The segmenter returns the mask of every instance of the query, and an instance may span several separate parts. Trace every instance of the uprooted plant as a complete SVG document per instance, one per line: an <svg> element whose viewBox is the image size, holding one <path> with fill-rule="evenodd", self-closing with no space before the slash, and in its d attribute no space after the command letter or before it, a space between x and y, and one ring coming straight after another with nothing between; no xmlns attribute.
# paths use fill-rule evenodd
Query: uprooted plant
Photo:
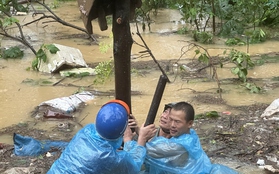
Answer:
<svg viewBox="0 0 279 174"><path fill-rule="evenodd" d="M231 63L235 65L231 69L231 73L238 76L238 80L242 83L242 85L252 93L260 93L262 89L255 84L246 82L248 81L247 74L248 76L248 71L254 67L255 65L250 56L248 53L243 52L233 49L224 51L223 56L216 56L212 57L209 53L208 50L201 46L194 43L188 42L190 43L186 46L182 47L181 51L181 55L178 59L175 64L179 66L179 70L183 71L187 71L187 66L185 69L185 66L179 64L179 62L186 53L193 51L195 52L193 59L198 59L198 62L205 64L204 66L198 69L192 70L190 71L200 72L205 69L208 68L210 69L210 77L215 80L216 80L218 88L216 92L219 93L221 99L222 97L222 91L220 79L218 78L217 69L218 67L223 68L225 64Z"/></svg>
<svg viewBox="0 0 279 174"><path fill-rule="evenodd" d="M255 65L255 64L251 59L250 55L247 53L235 50L236 49L231 49L228 55L228 56L230 60L235 66L236 67L231 68L231 72L239 77L238 78L242 83L243 81L243 86L244 86L253 93L259 93L261 90L262 89L255 84L253 83L248 83L247 80L248 70L253 68ZM226 51L223 53L226 54Z"/></svg>
<svg viewBox="0 0 279 174"><path fill-rule="evenodd" d="M221 92L222 93L221 85L220 81L218 77L217 70L217 64L219 64L219 62L216 62L216 60L212 58L207 49L197 44L189 42L190 43L186 46L182 47L180 56L176 62L177 66L178 64L178 63L185 54L189 52L194 50L195 54L193 59L197 58L199 62L201 62L205 64L206 66L202 68L195 70L198 72L202 71L204 69L209 67L210 68L210 72L211 78L216 80L218 89L217 91L219 94L220 98L222 98ZM186 70L185 67L181 66L180 65L180 70L184 71Z"/></svg>

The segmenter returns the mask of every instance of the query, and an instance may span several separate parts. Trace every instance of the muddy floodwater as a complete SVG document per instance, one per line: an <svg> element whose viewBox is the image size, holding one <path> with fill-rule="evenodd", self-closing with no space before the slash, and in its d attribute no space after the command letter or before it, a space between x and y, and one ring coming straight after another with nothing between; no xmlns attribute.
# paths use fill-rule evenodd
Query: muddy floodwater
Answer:
<svg viewBox="0 0 279 174"><path fill-rule="evenodd" d="M144 31L140 30L142 36L157 60L162 66L171 68L167 73L171 83L167 83L157 115L163 110L163 104L176 101L187 101L192 103L196 110L196 113L202 113L208 111L215 111L219 112L228 111L234 114L238 114L238 110L230 110L230 106L244 106L259 103L269 104L274 100L278 98L279 88L271 88L273 82L269 79L279 76L279 72L278 63L268 63L249 70L248 78L262 79L256 83L268 92L262 94L251 94L248 90L244 90L239 84L225 83L221 84L224 91L222 97L226 101L226 105L222 105L214 103L201 103L194 99L201 93L207 93L218 99L217 84L215 81L203 79L192 79L184 80L177 75L175 69L172 65L177 62L181 64L187 63L191 61L193 57L193 51L186 54L181 57L181 49L187 45L187 41L192 41L192 37L189 37L172 33L182 27L183 22L180 21L180 14L174 10L159 10L158 16L154 17L154 21L151 25L151 31ZM24 58L20 60L8 60L0 59L0 128L33 120L30 115L36 106L43 102L51 99L70 96L79 90L83 86L91 86L91 90L105 92L114 91L114 81L113 77L103 84L93 85L94 76L90 76L81 78L67 78L55 86L42 83L44 81L48 80L54 83L63 78L58 74L48 74L25 70L30 67L32 61L35 57L30 50L26 50ZM108 49L107 53L100 53L100 47L87 39L85 34L75 29L53 22L44 23L40 22L23 27L23 31L27 31L29 40L36 50L43 43L55 43L79 49L88 65L112 59L112 48ZM133 69L131 76L132 94L132 111L140 124L144 123L161 73L158 69L142 69L140 70ZM107 101L114 98L113 93L108 93L108 95L96 95L94 99L86 104L86 106L76 117L81 126L94 122L96 113L102 105ZM79 27L83 27L78 8L76 2L63 3L58 9L53 10L62 19ZM274 40L259 44L249 45L249 52L251 56L273 53L278 53L279 41ZM112 43L111 33L111 25L107 31L100 31L97 21L93 21L93 30L99 42L110 44ZM141 61L145 61L156 66L151 57L139 57L139 52L145 50L141 47L135 44L132 46L132 63L136 63ZM214 45L201 45L208 49L211 56L221 55L225 48L234 48L225 46L220 38ZM237 78L230 71L231 65L228 65L217 71L219 80L233 78ZM46 121L34 126L43 129L48 129L58 122ZM131 31L136 42L142 44L141 40L136 34L136 25L131 22ZM20 44L2 37L1 46L3 47ZM13 144L11 135L0 137L0 142ZM32 16L17 16L22 23L32 20ZM236 46L235 49L246 52L247 46ZM261 173L256 167L246 173ZM154 122L158 123L158 116ZM24 83L31 80L33 83ZM81 127L77 127L76 131Z"/></svg>

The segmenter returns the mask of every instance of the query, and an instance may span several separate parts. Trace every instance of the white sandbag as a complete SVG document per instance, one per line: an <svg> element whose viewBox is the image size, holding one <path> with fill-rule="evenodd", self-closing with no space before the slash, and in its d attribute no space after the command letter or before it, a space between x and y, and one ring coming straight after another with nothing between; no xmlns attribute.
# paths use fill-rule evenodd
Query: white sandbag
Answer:
<svg viewBox="0 0 279 174"><path fill-rule="evenodd" d="M263 118L269 120L279 120L279 99L277 99L273 101L265 110L261 116Z"/></svg>
<svg viewBox="0 0 279 174"><path fill-rule="evenodd" d="M81 104L90 100L93 100L95 96L91 93L87 91L83 91L83 92L72 95L68 97L63 97L54 99L47 101L43 102L38 106L46 106L44 105L50 106L56 109L67 113L71 113L75 111L79 106Z"/></svg>

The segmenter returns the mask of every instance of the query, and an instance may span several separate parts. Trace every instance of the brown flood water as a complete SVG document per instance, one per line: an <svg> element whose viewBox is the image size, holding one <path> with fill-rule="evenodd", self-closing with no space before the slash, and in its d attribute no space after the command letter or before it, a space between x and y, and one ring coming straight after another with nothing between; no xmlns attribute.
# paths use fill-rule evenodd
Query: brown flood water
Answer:
<svg viewBox="0 0 279 174"><path fill-rule="evenodd" d="M36 80L45 79L49 79L53 81L58 81L61 77L57 75L44 74L39 72L26 71L26 68L30 67L34 56L29 50L25 50L25 57L21 60L6 60L0 59L0 95L1 99L0 118L0 128L29 119L29 113L36 106L42 102L50 99L68 96L74 93L77 89L76 87L66 86L50 86L30 85L21 82L27 79L32 79ZM140 33L156 58L160 64L160 60L179 59L181 52L181 48L186 45L185 41L191 41L191 38L184 36L172 34L163 34L161 33L176 31L182 24L178 22L170 22L180 20L180 16L178 12L173 10L161 10L158 14L151 26L151 32L147 31ZM75 37L69 38L73 35L84 34L79 31L53 22L45 24L37 23L24 28L32 39L32 43L36 49L43 43L56 43L80 49L87 63L97 62L110 60L112 56L112 49L110 49L104 54L99 51L99 46L95 45L90 45L90 42L84 38ZM161 72L157 71L153 71L143 76L133 73L132 76L132 91L140 91L144 95L132 96L132 104L133 112L141 124L145 119ZM191 81L187 83L174 75L170 73L169 77L172 83L167 83L161 103L163 104L169 102L183 100L189 101L194 95L190 89L197 91L209 91L217 87L216 82L207 82ZM271 91L264 95L253 95L236 86L224 86L229 92L223 94L223 98L231 105L247 105L255 103L259 101L266 103L270 103L275 99L278 92L278 88ZM56 14L66 21L78 26L83 27L83 23L80 19L80 15L75 2L69 2L55 10ZM249 76L253 78L268 78L276 76L279 74L278 64L266 64L249 71ZM253 55L264 53L276 52L279 44L279 41L268 41L260 45L250 45L249 53ZM95 114L101 105L113 96L108 97L96 97L85 109L85 113L90 112L91 114L82 122L85 124L93 121ZM111 33L111 27L106 31L100 31L96 21L93 21L94 33L101 37L99 42L111 43L112 39L108 37ZM221 111L226 109L218 106L193 103L198 113L209 110L216 110ZM81 80L73 79L68 79L62 82L62 84L72 83L78 85L91 85L93 81L93 77L86 77ZM226 46L217 43L213 45L203 45L208 48L211 56L221 54ZM104 91L114 89L114 82L113 79L102 85L94 86L93 89ZM234 77L228 68L218 69L218 75L220 79ZM132 50L132 56L135 57L142 48L134 44ZM13 41L2 40L2 46L19 44ZM28 21L31 16L19 16L20 21ZM147 58L134 59L131 61L148 61L153 59ZM184 60L190 60L192 52L181 58ZM135 24L131 23L131 28L132 34L136 32ZM142 44L138 36L134 34L133 39ZM246 47L237 47L238 50L246 51Z"/></svg>
<svg viewBox="0 0 279 174"><path fill-rule="evenodd" d="M92 84L94 77L86 77L82 79L75 79L69 78L63 81L60 86L36 85L27 84L22 82L28 79L38 80L43 79L48 79L55 82L62 78L58 75L45 74L38 72L26 71L26 68L30 67L34 56L28 49L23 60L6 60L0 59L0 128L32 120L29 113L42 102L55 98L66 97L71 95L79 89L73 86L67 86L67 84L74 84L78 86L87 86ZM141 34L147 44L158 61L162 60L177 59L180 57L182 47L186 45L186 41L192 40L191 38L184 36L172 34L164 34L162 33L176 31L181 25L179 12L172 10L160 10L157 16L151 26L151 31L142 32ZM98 45L90 45L90 42L84 38L75 37L68 39L72 35L84 34L79 31L54 22L45 24L40 23L23 28L32 39L36 49L43 43L55 43L80 49L86 62L90 63L110 60L112 56L112 51L111 49L105 54L100 53ZM191 80L187 83L179 78L175 78L175 74L170 74L169 77L172 82L167 84L161 101L161 105L157 114L158 116L163 108L163 104L175 101L179 101L183 100L191 102L195 108L197 113L201 113L205 111L214 110L220 112L228 110L225 106L209 104L203 104L192 101L192 98L196 95L191 89L200 92L216 90L217 86L216 82L203 82ZM132 111L141 125L144 122L150 106L161 72L157 71L152 71L144 76L134 73L131 75L132 87L132 91L140 91L143 95L132 95ZM251 94L236 85L225 85L221 87L229 91L222 95L229 105L250 105L258 102L270 104L277 96L279 89L275 89L263 95L257 94ZM114 98L114 96L96 96L95 99L89 102L77 119L79 119L82 126L95 121L96 114L102 104L109 100ZM83 27L79 12L75 2L68 2L63 4L60 8L55 10L56 14L66 21L78 26ZM249 77L256 78L267 78L278 76L279 72L278 64L265 64L265 65L257 67L250 71ZM249 53L253 55L278 51L279 41L268 41L263 44L257 45L250 45ZM112 39L108 37L111 33L111 27L105 32L100 31L96 21L93 22L94 33L103 37L99 38L100 42L112 43ZM221 54L226 46L220 43L212 45L204 45L209 51L212 56ZM94 90L106 91L114 89L114 79L102 85L92 86ZM218 74L220 79L235 77L230 72L229 68L218 69ZM134 44L132 50L132 55L135 57L142 48ZM38 128L47 129L56 122L46 122ZM1 46L17 44L16 42L6 40L2 40ZM12 143L12 137L0 137L2 142ZM149 58L133 59L131 61L147 61L153 59ZM18 18L22 21L28 21L30 16L22 16ZM192 52L187 55L183 56L182 60L190 60ZM135 24L131 24L131 32L136 33ZM134 34L133 39L142 44L138 36ZM237 50L246 51L246 47L237 47ZM249 173L254 173L251 169ZM158 123L157 118L154 122Z"/></svg>

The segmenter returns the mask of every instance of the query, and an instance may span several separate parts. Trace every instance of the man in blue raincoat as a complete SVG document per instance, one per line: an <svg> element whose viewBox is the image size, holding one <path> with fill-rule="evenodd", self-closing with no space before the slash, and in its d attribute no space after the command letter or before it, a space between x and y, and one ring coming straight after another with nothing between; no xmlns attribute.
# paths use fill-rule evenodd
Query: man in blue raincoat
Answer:
<svg viewBox="0 0 279 174"><path fill-rule="evenodd" d="M53 164L47 174L61 174L59 173L76 174L135 174L139 172L143 163L146 154L145 143L156 134L156 129L154 124L145 127L141 126L139 133L138 141L131 141L133 135L128 125L128 117L130 113L130 109L126 103L120 100L113 100L102 106L97 115L95 124L89 124L79 131L70 142L59 158ZM124 140L124 149L120 151L118 149L121 145Z"/></svg>
<svg viewBox="0 0 279 174"><path fill-rule="evenodd" d="M225 166L218 164L211 164L210 160L206 154L203 150L199 140L199 138L195 131L192 127L195 113L193 107L189 103L185 102L178 102L171 106L170 114L168 115L169 119L169 133L172 138L168 138L161 136L156 136L150 141L146 144L147 154L145 162L146 170L140 173L151 174L237 174L237 172Z"/></svg>

